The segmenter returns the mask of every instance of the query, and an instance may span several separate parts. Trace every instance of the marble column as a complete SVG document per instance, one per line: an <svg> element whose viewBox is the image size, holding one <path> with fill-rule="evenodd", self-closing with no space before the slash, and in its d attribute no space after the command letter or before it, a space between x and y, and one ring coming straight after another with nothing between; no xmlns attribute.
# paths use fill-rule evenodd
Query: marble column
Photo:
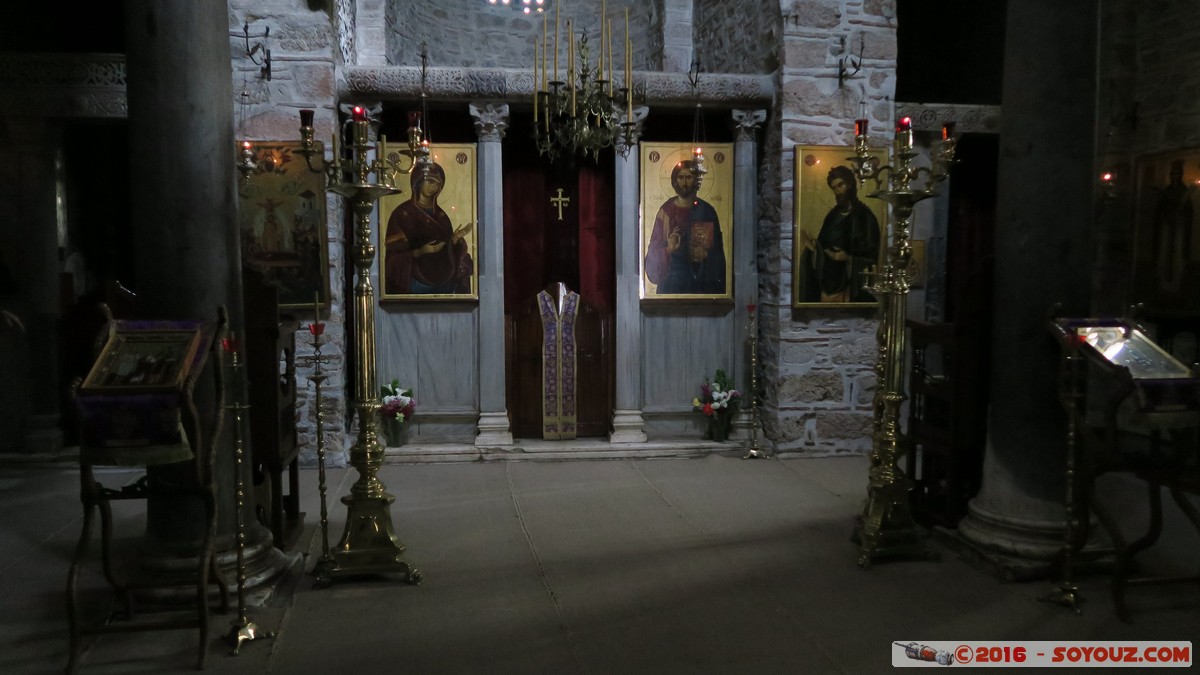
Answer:
<svg viewBox="0 0 1200 675"><path fill-rule="evenodd" d="M139 315L149 319L217 319L218 307L226 307L233 331L243 328L235 169L234 104L226 6L177 0L131 0L125 4L131 187L131 213ZM195 554L206 523L200 499L182 494L151 497L147 506L145 571L173 580L182 568L178 556ZM236 557L233 442L229 424L222 425L223 437L210 438L218 412L211 366L194 389L205 444L214 443L218 509L217 553L222 567L232 567ZM270 532L250 516L246 534L246 574L250 587L266 581L283 569L283 556L273 547ZM150 480L165 490L194 483L194 468L176 464L151 468ZM245 513L256 513L253 492L246 493ZM252 484L248 462L242 465L244 483Z"/></svg>
<svg viewBox="0 0 1200 675"><path fill-rule="evenodd" d="M59 124L46 118L18 117L11 120L2 136L7 148L5 152L4 184L10 188L0 199L6 218L5 229L0 242L12 247L3 261L7 265L12 284L9 306L0 303L0 309L11 313L8 319L0 315L0 330L9 327L13 334L22 333L20 367L29 379L15 377L9 385L22 399L14 410L0 411L0 416L14 416L10 427L21 430L21 436L3 439L23 452L52 455L63 448L60 401L67 384L59 381L58 329L60 316L59 250L56 190L61 181L58 172L61 137Z"/></svg>
<svg viewBox="0 0 1200 675"><path fill-rule="evenodd" d="M992 360L987 444L980 492L969 504L967 516L959 523L960 535L998 560L1039 561L1051 559L1063 544L1065 525L1065 415L1057 398L1059 353L1045 326L1049 304L1062 302L1064 315L1088 315L1093 254L1094 154L1097 89L1096 79L1097 3L1081 0L1046 3L1035 0L1009 0L1002 114L1000 133L994 285Z"/></svg>
<svg viewBox="0 0 1200 675"><path fill-rule="evenodd" d="M638 223L639 193L639 140L642 124L648 113L647 106L634 107L632 134L620 139L615 153L616 303L616 335L615 408L609 440L613 443L641 443L647 440L642 412L642 321L639 293L640 271L640 245ZM628 122L622 110L619 122Z"/></svg>
<svg viewBox="0 0 1200 675"><path fill-rule="evenodd" d="M509 109L507 104L476 102L469 105L478 136L478 211L479 319L478 323L479 415L477 446L504 446L513 444L506 402L504 283L504 253L503 174L501 142L508 124Z"/></svg>
<svg viewBox="0 0 1200 675"><path fill-rule="evenodd" d="M766 118L765 110L735 110L732 113L735 131L733 191L733 252L734 337L729 362L733 365L731 374L735 385L749 397L750 391L749 319L747 305L757 304L758 290L757 255L757 154L756 133ZM733 433L735 438L748 438L752 419L747 407L743 406L746 411L734 420Z"/></svg>

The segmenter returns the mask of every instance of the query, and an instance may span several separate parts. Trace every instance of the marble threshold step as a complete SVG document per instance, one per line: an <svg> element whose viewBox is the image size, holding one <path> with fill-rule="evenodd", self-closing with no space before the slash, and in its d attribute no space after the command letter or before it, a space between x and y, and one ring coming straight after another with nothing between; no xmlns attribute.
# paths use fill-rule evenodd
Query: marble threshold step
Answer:
<svg viewBox="0 0 1200 675"><path fill-rule="evenodd" d="M386 448L384 462L389 464L438 462L571 460L582 459L670 458L700 457L715 453L730 454L744 453L749 444L745 441L716 442L699 440L679 441L651 441L640 443L612 443L600 437L569 440L515 439L511 446L479 446L463 443L412 443Z"/></svg>

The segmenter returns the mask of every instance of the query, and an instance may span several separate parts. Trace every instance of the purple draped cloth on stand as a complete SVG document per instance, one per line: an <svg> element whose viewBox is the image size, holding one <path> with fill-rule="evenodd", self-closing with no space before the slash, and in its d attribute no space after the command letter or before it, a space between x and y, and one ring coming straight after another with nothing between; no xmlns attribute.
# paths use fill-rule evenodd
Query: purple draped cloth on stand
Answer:
<svg viewBox="0 0 1200 675"><path fill-rule="evenodd" d="M543 438L549 440L576 439L576 359L575 326L580 296L559 283L557 298L545 291L540 291L537 297L543 328Z"/></svg>

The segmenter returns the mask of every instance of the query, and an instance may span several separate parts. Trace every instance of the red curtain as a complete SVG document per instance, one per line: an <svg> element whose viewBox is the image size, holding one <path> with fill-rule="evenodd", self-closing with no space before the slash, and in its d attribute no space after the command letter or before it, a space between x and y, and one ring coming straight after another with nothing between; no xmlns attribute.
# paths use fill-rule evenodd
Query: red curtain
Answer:
<svg viewBox="0 0 1200 675"><path fill-rule="evenodd" d="M507 146L504 179L505 303L506 313L512 313L552 282L561 281L580 294L583 301L605 312L612 312L615 307L615 258L614 195L611 158L602 159L598 164L585 159L574 166L551 165L537 156L535 150L511 152Z"/></svg>

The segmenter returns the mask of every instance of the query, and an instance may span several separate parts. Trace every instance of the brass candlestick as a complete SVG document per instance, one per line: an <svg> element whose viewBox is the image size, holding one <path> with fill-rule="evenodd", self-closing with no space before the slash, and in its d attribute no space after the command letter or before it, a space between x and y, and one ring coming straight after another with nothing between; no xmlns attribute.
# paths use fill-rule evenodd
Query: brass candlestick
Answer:
<svg viewBox="0 0 1200 675"><path fill-rule="evenodd" d="M314 300L315 320L308 328L313 336L314 354L302 359L313 368L313 372L306 378L314 383L315 397L316 443L317 449L320 507L320 526L322 542L322 555L314 565L313 574L317 577L313 587L323 587L331 581L329 571L336 564L330 553L328 526L327 493L324 432L323 427L323 409L322 384L328 377L323 371L323 365L330 363L330 357L321 354L322 339L325 324L320 323L319 300Z"/></svg>
<svg viewBox="0 0 1200 675"><path fill-rule="evenodd" d="M866 569L876 556L895 555L929 557L930 553L919 540L909 505L909 494L913 485L897 464L907 450L907 439L902 438L900 430L900 407L905 400L906 318L906 296L909 290L908 263L912 253L910 238L911 217L916 203L937 195L933 188L946 178L954 159L956 140L953 136L953 123L943 124L942 140L933 153L932 168L916 167L911 118L903 117L897 124L892 164L880 167L876 158L869 155L866 119L856 120L855 156L850 157L860 184L872 179L877 189L868 196L889 202L893 216L892 237L883 268L868 273L869 289L879 301L878 356L875 368L877 379L867 502L857 524L855 535L860 547L859 565Z"/></svg>
<svg viewBox="0 0 1200 675"><path fill-rule="evenodd" d="M1088 506L1079 504L1076 493L1076 467L1080 443L1079 434L1086 432L1079 428L1086 415L1086 397L1082 386L1086 377L1086 363L1077 346L1077 335L1054 322L1054 330L1064 352L1059 375L1059 399L1068 412L1067 449L1065 460L1066 487L1065 492L1066 536L1058 557L1060 577L1055 590L1039 597L1039 601L1056 603L1070 608L1075 614L1080 614L1080 590L1074 579L1074 554L1083 543L1079 536L1086 531L1082 520L1089 517Z"/></svg>
<svg viewBox="0 0 1200 675"><path fill-rule="evenodd" d="M243 412L251 407L245 403L247 397L244 364L240 358L235 338L229 337L223 344L224 350L230 354L230 403L223 407L233 412L233 421L236 533L236 560L238 615L232 624L228 639L233 644L232 655L238 655L243 642L274 637L272 632L261 630L258 625L249 618L245 598L246 579L244 553L246 538L244 511L244 483L242 477L242 467L244 460L244 444L242 434Z"/></svg>
<svg viewBox="0 0 1200 675"><path fill-rule="evenodd" d="M750 346L750 382L749 401L751 410L750 445L744 459L766 457L765 451L760 450L758 440L758 428L759 424L757 371L758 363L757 352L758 332L756 308L755 303L747 306L749 317L748 329Z"/></svg>
<svg viewBox="0 0 1200 675"><path fill-rule="evenodd" d="M409 583L420 584L421 574L403 558L404 547L394 533L389 507L395 500L377 476L385 452L379 441L377 414L379 406L376 366L375 298L371 280L371 269L376 252L370 219L376 201L384 196L401 192L395 185L395 175L416 170L428 171L432 163L428 146L419 127L409 129L409 150L399 153L410 158L407 167L387 154L386 137L380 137L374 161L368 159L369 120L365 109L357 106L353 110L350 155L344 162L337 151L337 134L334 138L332 162L318 157L319 167L312 164L318 151L313 140L312 111L301 111L302 154L313 171L323 171L326 176L327 189L350 200L355 219L355 240L351 253L356 272L354 315L356 329L353 336L357 367L353 378L352 403L357 413L357 438L350 450L350 464L359 472L359 477L342 501L347 507L345 530L333 556L333 563L321 567L326 579L377 573L401 573Z"/></svg>

